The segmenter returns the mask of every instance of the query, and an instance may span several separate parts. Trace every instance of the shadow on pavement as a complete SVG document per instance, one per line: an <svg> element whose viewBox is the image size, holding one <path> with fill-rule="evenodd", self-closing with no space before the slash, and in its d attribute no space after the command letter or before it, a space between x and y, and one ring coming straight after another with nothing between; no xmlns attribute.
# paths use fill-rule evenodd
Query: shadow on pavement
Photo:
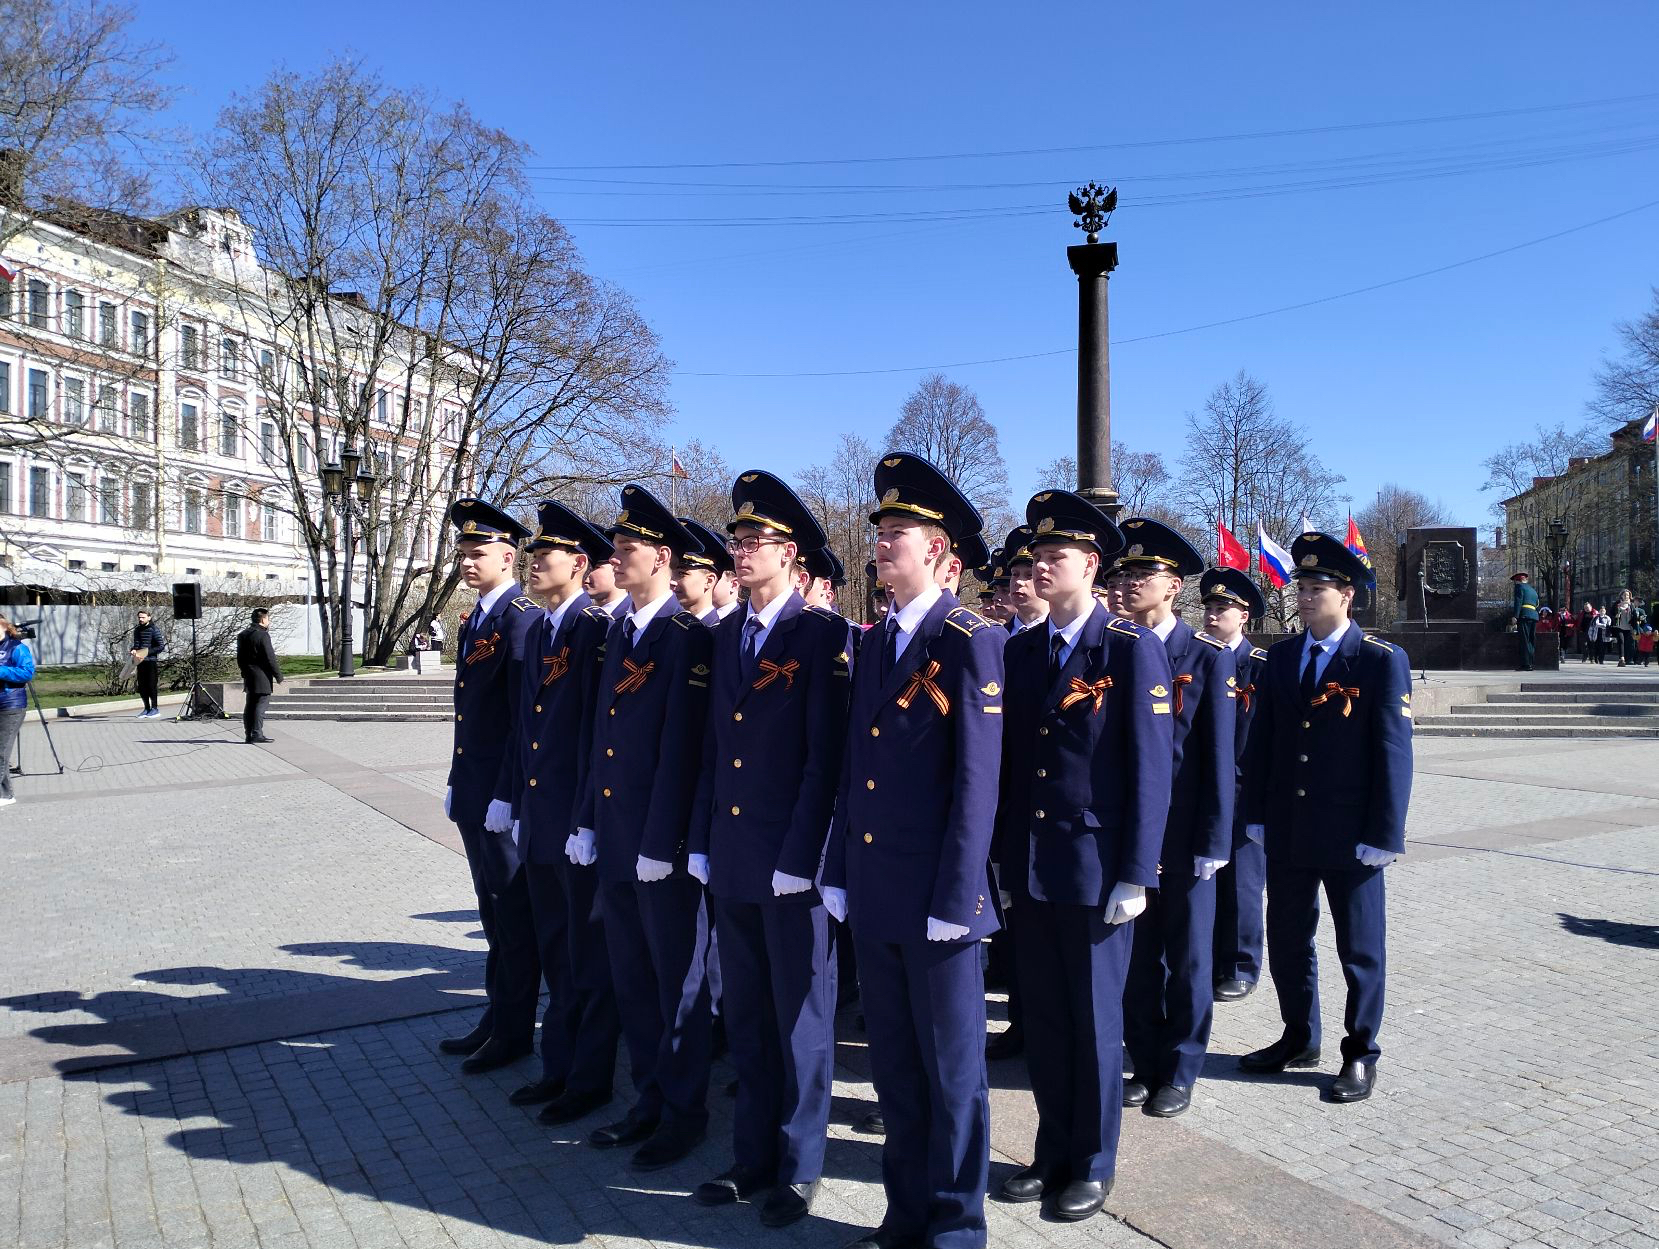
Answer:
<svg viewBox="0 0 1659 1249"><path fill-rule="evenodd" d="M1611 944L1659 950L1659 925L1626 922L1607 919L1582 917L1564 913L1558 913L1562 928L1571 935L1598 938Z"/></svg>

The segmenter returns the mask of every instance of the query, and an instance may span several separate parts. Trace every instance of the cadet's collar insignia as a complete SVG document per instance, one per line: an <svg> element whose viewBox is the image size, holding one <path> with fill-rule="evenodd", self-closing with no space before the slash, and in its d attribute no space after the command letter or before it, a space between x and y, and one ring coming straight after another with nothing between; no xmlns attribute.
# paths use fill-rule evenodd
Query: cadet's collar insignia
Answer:
<svg viewBox="0 0 1659 1249"><path fill-rule="evenodd" d="M894 487L887 490L882 497L882 502L884 506L898 502L900 497L900 492L898 488Z"/></svg>
<svg viewBox="0 0 1659 1249"><path fill-rule="evenodd" d="M1161 683L1149 689L1149 694L1155 698L1164 698L1168 696L1169 690Z"/></svg>
<svg viewBox="0 0 1659 1249"><path fill-rule="evenodd" d="M1401 702L1409 704L1412 698L1411 697L1410 693L1405 693L1401 695Z"/></svg>
<svg viewBox="0 0 1659 1249"><path fill-rule="evenodd" d="M757 480L760 474L756 473L750 473L742 476L741 480L746 483L751 484Z"/></svg>
<svg viewBox="0 0 1659 1249"><path fill-rule="evenodd" d="M844 650L836 656L836 662L846 664L850 662L851 657L848 651Z"/></svg>
<svg viewBox="0 0 1659 1249"><path fill-rule="evenodd" d="M1301 566L1311 568L1317 566L1317 555L1310 553L1303 556L1301 562Z"/></svg>
<svg viewBox="0 0 1659 1249"><path fill-rule="evenodd" d="M997 682L993 681L981 688L981 692L986 695L994 697L1001 692L1001 688Z"/></svg>
<svg viewBox="0 0 1659 1249"><path fill-rule="evenodd" d="M1144 551L1144 547L1140 544L1133 544L1125 552L1125 558L1135 558L1141 556Z"/></svg>
<svg viewBox="0 0 1659 1249"><path fill-rule="evenodd" d="M707 676L710 671L710 667L705 664L699 664L694 666L693 671L694 675L701 676Z"/></svg>
<svg viewBox="0 0 1659 1249"><path fill-rule="evenodd" d="M1036 528L1036 532L1041 533L1047 533L1052 531L1055 527L1055 520L1051 517L1043 517L1039 522Z"/></svg>
<svg viewBox="0 0 1659 1249"><path fill-rule="evenodd" d="M902 456L894 456L883 460L883 466L890 468L895 467L901 463L903 458Z"/></svg>
<svg viewBox="0 0 1659 1249"><path fill-rule="evenodd" d="M1226 679L1226 684L1230 687L1237 688L1237 683L1236 676L1228 676Z"/></svg>

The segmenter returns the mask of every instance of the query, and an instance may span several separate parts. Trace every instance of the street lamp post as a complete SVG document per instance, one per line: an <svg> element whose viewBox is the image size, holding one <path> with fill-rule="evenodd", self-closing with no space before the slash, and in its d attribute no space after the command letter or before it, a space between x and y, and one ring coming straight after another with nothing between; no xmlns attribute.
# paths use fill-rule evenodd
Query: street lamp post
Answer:
<svg viewBox="0 0 1659 1249"><path fill-rule="evenodd" d="M324 465L322 472L325 497L338 507L341 518L344 551L341 602L341 650L338 673L341 678L354 677L353 609L352 592L354 549L353 521L359 505L368 503L375 480L374 475L365 467L359 470L364 458L348 443L342 450L339 464Z"/></svg>
<svg viewBox="0 0 1659 1249"><path fill-rule="evenodd" d="M1564 519L1557 517L1548 523L1545 539L1545 544L1550 560L1550 609L1553 617L1558 611L1557 593L1563 569L1563 555L1567 545L1568 531Z"/></svg>

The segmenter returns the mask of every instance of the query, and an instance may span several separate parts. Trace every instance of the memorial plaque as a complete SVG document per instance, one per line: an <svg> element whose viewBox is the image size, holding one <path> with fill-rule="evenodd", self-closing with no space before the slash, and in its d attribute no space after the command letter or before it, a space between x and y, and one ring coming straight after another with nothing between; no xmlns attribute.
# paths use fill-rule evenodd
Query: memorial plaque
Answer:
<svg viewBox="0 0 1659 1249"><path fill-rule="evenodd" d="M1428 592L1432 595L1444 597L1461 594L1468 584L1467 572L1468 558L1462 544L1455 541L1438 540L1426 543L1423 554Z"/></svg>

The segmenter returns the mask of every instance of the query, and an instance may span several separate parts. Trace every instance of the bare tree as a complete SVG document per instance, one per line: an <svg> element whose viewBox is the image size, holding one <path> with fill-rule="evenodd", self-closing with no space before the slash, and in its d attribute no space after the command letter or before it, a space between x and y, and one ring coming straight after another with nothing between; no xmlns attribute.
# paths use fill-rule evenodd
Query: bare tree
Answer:
<svg viewBox="0 0 1659 1249"><path fill-rule="evenodd" d="M867 600L868 582L864 567L873 556L873 531L867 519L875 504L872 487L873 468L878 453L863 439L853 434L843 434L829 464L809 466L801 475L799 490L803 500L813 511L827 535L828 544L842 562L848 579L841 603L842 610L850 616L858 614L859 606Z"/></svg>
<svg viewBox="0 0 1659 1249"><path fill-rule="evenodd" d="M1537 425L1532 438L1504 446L1481 462L1489 475L1481 490L1497 492L1489 510L1501 519L1505 513L1503 501L1521 494L1532 488L1536 478L1557 476L1565 472L1574 460L1597 456L1605 451L1605 437L1590 426L1569 430L1563 422L1552 426Z"/></svg>
<svg viewBox="0 0 1659 1249"><path fill-rule="evenodd" d="M886 435L884 449L906 450L922 456L937 466L987 518L1008 513L1009 480L996 429L988 419L976 393L937 373L925 376L901 406L899 416Z"/></svg>
<svg viewBox="0 0 1659 1249"><path fill-rule="evenodd" d="M1163 459L1158 453L1133 450L1128 443L1116 442L1112 447L1113 487L1117 491L1124 516L1143 515L1169 484L1170 475ZM1046 464L1039 472L1037 490L1054 487L1070 490L1077 489L1077 466L1074 456L1062 456Z"/></svg>
<svg viewBox="0 0 1659 1249"><path fill-rule="evenodd" d="M1387 604L1401 597L1400 588L1397 584L1398 544L1410 528L1454 524L1451 514L1440 502L1432 502L1420 493L1393 483L1386 483L1379 487L1372 503L1358 510L1353 517L1364 540L1376 575L1379 610L1385 611Z"/></svg>
<svg viewBox="0 0 1659 1249"><path fill-rule="evenodd" d="M1653 288L1653 307L1638 318L1617 323L1614 328L1623 348L1621 357L1603 360L1595 376L1595 394L1587 405L1589 412L1612 424L1645 418L1659 407L1659 288Z"/></svg>

